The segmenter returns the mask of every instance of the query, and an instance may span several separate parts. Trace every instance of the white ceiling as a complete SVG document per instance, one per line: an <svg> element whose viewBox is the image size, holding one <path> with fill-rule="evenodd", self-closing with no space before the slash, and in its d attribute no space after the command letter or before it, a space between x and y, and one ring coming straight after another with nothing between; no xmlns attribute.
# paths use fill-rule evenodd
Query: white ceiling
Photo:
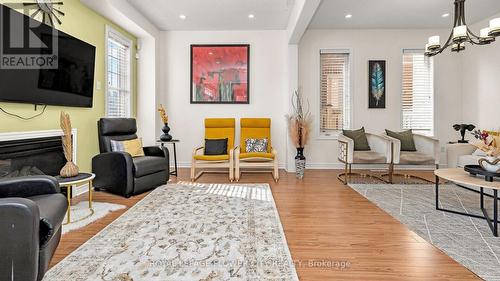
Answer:
<svg viewBox="0 0 500 281"><path fill-rule="evenodd" d="M310 29L378 29L400 28L404 29L427 28L447 28L452 25L453 17L453 0L323 0L309 26ZM500 0L466 0L466 20L468 24L474 23L491 16L500 13ZM445 13L451 14L447 19L440 16ZM345 14L351 14L354 16L350 19L346 19Z"/></svg>
<svg viewBox="0 0 500 281"><path fill-rule="evenodd" d="M293 6L294 0L126 0L161 30L263 30L286 29L290 13ZM249 14L254 14L256 18L252 19L247 18ZM185 20L178 18L181 14L186 16Z"/></svg>

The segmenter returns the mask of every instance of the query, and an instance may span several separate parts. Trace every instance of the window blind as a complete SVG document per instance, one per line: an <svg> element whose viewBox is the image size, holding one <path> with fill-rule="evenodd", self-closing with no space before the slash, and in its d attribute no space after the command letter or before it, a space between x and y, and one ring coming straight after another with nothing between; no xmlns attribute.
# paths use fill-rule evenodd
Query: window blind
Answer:
<svg viewBox="0 0 500 281"><path fill-rule="evenodd" d="M349 53L344 53L321 51L320 56L320 133L326 136L335 131L348 128L350 127L350 100L349 77L350 73L349 66Z"/></svg>
<svg viewBox="0 0 500 281"><path fill-rule="evenodd" d="M120 34L114 31L108 31L107 36L107 88L106 111L108 117L130 117L130 71L131 67L130 54L130 43Z"/></svg>
<svg viewBox="0 0 500 281"><path fill-rule="evenodd" d="M426 57L423 50L403 50L403 63L402 86L402 129L411 129L417 133L428 135L434 135L434 87L433 58Z"/></svg>

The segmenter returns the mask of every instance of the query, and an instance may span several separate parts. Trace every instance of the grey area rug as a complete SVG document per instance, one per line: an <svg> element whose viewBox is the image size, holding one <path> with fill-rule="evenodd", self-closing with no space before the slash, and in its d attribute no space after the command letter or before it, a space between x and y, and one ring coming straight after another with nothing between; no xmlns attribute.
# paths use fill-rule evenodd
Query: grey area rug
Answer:
<svg viewBox="0 0 500 281"><path fill-rule="evenodd" d="M500 237L494 237L485 220L462 216L435 210L435 200L434 185L385 185L351 184L352 188L405 225L420 236L440 249L452 258L485 280L500 280ZM450 209L482 215L479 205L479 194L449 184L440 186L440 206ZM485 199L485 205L491 217L492 215L492 199Z"/></svg>
<svg viewBox="0 0 500 281"><path fill-rule="evenodd" d="M179 183L160 187L156 189L112 223L48 271L43 280L71 281L88 280L115 280L119 281L140 280L198 280L202 281L229 280L298 280L295 268L292 261L270 188L268 184L201 184Z"/></svg>

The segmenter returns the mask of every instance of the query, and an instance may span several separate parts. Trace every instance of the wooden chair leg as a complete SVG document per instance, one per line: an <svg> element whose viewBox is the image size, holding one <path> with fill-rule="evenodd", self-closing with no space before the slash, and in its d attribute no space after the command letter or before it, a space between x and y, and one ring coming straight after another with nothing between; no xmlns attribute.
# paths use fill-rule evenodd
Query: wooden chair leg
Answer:
<svg viewBox="0 0 500 281"><path fill-rule="evenodd" d="M229 168L229 178L230 182L233 182L234 180L234 161L231 157L230 159Z"/></svg>
<svg viewBox="0 0 500 281"><path fill-rule="evenodd" d="M275 182L278 182L279 180L279 166L277 158L275 158L274 161L274 168L273 175Z"/></svg>
<svg viewBox="0 0 500 281"><path fill-rule="evenodd" d="M235 164L235 180L238 182L240 179L241 174L240 172L239 159L236 159Z"/></svg>
<svg viewBox="0 0 500 281"><path fill-rule="evenodd" d="M194 182L196 178L195 177L196 167L196 163L195 159L192 160L191 171L190 176L191 182Z"/></svg>

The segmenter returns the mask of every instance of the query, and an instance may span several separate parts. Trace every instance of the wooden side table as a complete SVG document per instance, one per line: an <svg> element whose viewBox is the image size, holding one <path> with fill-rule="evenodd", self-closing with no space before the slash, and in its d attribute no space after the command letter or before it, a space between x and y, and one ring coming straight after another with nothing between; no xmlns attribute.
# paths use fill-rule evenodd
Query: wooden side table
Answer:
<svg viewBox="0 0 500 281"><path fill-rule="evenodd" d="M66 193L68 202L67 216L67 220L65 224L69 224L71 222L71 199L72 187L82 184L88 183L89 189L88 194L88 198L90 213L89 215L85 217L78 220L79 221L91 216L95 213L92 207L92 199L93 201L92 193L92 182L96 175L92 173L79 173L77 176L69 178L63 178L59 176L55 177L58 182L60 187L65 187L67 191Z"/></svg>
<svg viewBox="0 0 500 281"><path fill-rule="evenodd" d="M449 168L447 169L440 169L433 171L436 177L435 192L435 200L436 210L438 210L456 214L465 216L478 218L486 220L494 236L498 238L498 190L500 190L500 181L496 180L490 181L486 181L478 177L472 176L461 168ZM466 187L464 186L479 188L480 198L480 207L483 213L483 216L446 209L439 206L439 178L455 183L459 187ZM490 218L487 211L484 207L484 195L484 188L493 190L493 218ZM464 188L468 190L475 191L468 188Z"/></svg>
<svg viewBox="0 0 500 281"><path fill-rule="evenodd" d="M167 141L157 140L157 143L160 143L161 147L164 147L165 144L169 144L169 143L173 145L174 159L174 170L170 172L170 176L171 175L178 177L177 156L176 158L176 143L180 142L181 141L177 139L173 139L169 141Z"/></svg>

